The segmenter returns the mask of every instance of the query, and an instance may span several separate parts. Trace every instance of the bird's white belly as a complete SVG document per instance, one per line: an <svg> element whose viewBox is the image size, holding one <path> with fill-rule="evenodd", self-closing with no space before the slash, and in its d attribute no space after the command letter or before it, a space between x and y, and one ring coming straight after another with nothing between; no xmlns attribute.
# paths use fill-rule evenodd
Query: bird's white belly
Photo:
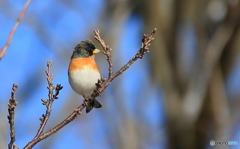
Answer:
<svg viewBox="0 0 240 149"><path fill-rule="evenodd" d="M84 69L80 71L81 70L74 71L70 73L68 77L69 79L70 84L73 90L77 93L81 95L83 95L87 97L91 95L95 87L95 82L96 84L99 78L100 80L100 73L99 73L92 69L84 68Z"/></svg>

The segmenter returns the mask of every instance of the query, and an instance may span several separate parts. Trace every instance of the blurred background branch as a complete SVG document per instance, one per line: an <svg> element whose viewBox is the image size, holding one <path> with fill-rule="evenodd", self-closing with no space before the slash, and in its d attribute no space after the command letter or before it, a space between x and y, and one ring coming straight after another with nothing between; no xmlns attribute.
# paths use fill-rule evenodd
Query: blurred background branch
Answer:
<svg viewBox="0 0 240 149"><path fill-rule="evenodd" d="M29 4L30 4L31 0L27 0L22 10L19 15L17 20L9 34L9 36L6 43L2 48L0 51L0 61L4 55L5 56L6 51L11 42L13 35L17 28L19 24L27 9Z"/></svg>

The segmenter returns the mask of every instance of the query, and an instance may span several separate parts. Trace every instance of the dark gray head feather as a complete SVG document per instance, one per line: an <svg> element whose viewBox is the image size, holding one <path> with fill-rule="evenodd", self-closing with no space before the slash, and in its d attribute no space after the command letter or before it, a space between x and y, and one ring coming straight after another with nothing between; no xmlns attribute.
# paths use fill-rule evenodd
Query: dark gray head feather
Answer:
<svg viewBox="0 0 240 149"><path fill-rule="evenodd" d="M88 57L93 55L93 51L95 48L95 47L92 42L93 41L88 40L84 40L86 41L83 41L75 47L75 48L71 57L71 59L76 58L81 58Z"/></svg>

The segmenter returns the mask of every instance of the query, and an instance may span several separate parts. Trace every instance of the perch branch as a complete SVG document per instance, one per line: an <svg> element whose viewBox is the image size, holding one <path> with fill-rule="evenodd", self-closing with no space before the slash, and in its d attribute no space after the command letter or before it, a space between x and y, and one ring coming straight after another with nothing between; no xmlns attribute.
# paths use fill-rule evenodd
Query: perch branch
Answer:
<svg viewBox="0 0 240 149"><path fill-rule="evenodd" d="M15 93L18 87L18 85L17 84L13 84L11 95L11 99L9 101L8 105L8 109L9 115L7 116L9 124L10 124L10 137L11 139L9 144L8 145L8 149L12 149L12 148L17 149L19 148L15 145L12 144L14 143L16 139L15 138L15 132L14 123L15 107L17 106L17 102L15 97Z"/></svg>
<svg viewBox="0 0 240 149"><path fill-rule="evenodd" d="M151 33L150 35L146 34L143 35L142 41L142 45L140 49L132 59L119 70L114 74L109 72L109 76L107 80L103 78L101 78L96 85L96 87L92 95L91 96L90 101L92 100L101 94L109 85L115 78L121 74L126 70L138 59L142 59L144 55L145 54L149 52L149 47L152 40L153 42L154 38L155 37L153 37L156 32L157 29L155 28ZM109 63L109 71L112 70L113 64L112 65L111 54L111 49L107 46L106 46L104 41L101 39L99 30L96 30L94 31L95 35L95 39L102 45L104 51L103 52L104 55L106 55L108 63ZM109 59L111 60L108 60Z"/></svg>
<svg viewBox="0 0 240 149"><path fill-rule="evenodd" d="M113 66L111 58L111 49L107 46L106 46L105 42L101 39L99 30L94 30L96 40L98 40L102 46L104 51L103 52L104 55L106 55L109 66L109 74L108 79L101 78L96 85L96 87L89 100L85 99L84 100L82 104L78 107L64 120L59 124L55 126L55 127L44 133L39 133L38 137L36 137L23 148L25 149L29 149L33 147L39 142L55 133L72 121L79 115L83 113L80 111L82 111L90 101L99 96L109 85L115 78L121 74L131 66L136 60L140 58L140 59L144 57L142 56L150 51L149 50L150 42L154 40L153 36L156 32L155 28L150 35L144 34L142 41L142 45L140 49L132 59L118 71L114 74L113 75L112 68ZM43 100L43 104L44 103L48 101Z"/></svg>

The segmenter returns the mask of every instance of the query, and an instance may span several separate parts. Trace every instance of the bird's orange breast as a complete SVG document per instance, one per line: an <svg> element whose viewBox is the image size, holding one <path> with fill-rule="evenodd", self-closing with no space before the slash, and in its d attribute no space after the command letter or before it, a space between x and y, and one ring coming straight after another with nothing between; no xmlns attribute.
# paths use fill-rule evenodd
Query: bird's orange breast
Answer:
<svg viewBox="0 0 240 149"><path fill-rule="evenodd" d="M98 67L94 59L95 56L93 54L92 56L85 58L76 58L72 59L69 65L69 72L76 70L80 70L85 68L83 67L87 67L92 69L98 72L99 72Z"/></svg>

